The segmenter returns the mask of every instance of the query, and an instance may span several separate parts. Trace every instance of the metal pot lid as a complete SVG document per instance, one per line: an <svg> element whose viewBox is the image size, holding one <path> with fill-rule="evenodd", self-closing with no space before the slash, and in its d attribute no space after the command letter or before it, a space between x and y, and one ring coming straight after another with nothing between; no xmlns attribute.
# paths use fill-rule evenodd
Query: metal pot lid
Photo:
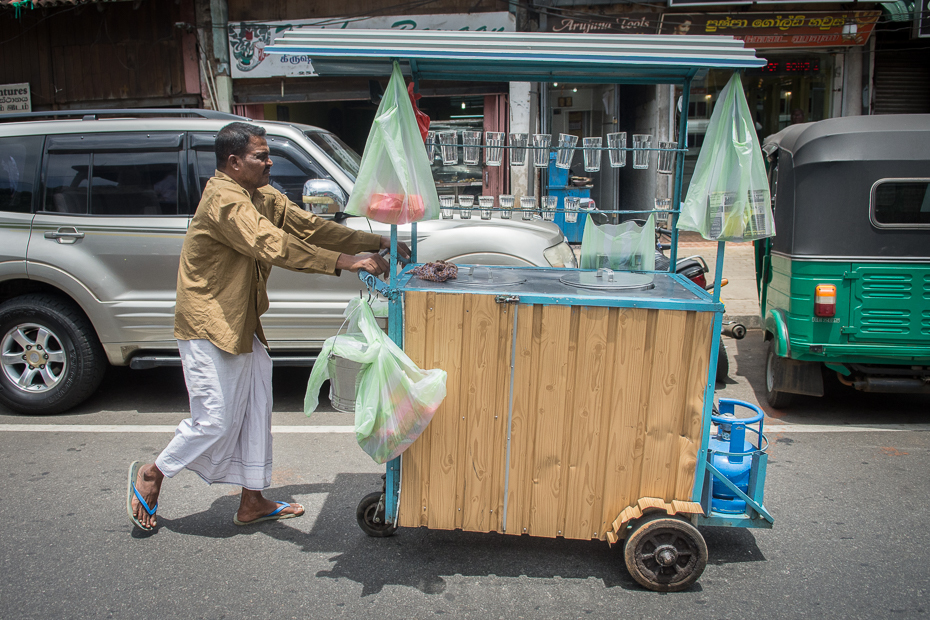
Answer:
<svg viewBox="0 0 930 620"><path fill-rule="evenodd" d="M575 271L562 276L559 280L564 284L579 288L612 291L627 291L648 290L654 288L654 274L648 274L614 271L609 269L599 269L595 271Z"/></svg>
<svg viewBox="0 0 930 620"><path fill-rule="evenodd" d="M457 276L454 280L448 280L447 283L453 286L484 287L511 286L524 283L526 279L507 270L493 269L485 267L460 267Z"/></svg>

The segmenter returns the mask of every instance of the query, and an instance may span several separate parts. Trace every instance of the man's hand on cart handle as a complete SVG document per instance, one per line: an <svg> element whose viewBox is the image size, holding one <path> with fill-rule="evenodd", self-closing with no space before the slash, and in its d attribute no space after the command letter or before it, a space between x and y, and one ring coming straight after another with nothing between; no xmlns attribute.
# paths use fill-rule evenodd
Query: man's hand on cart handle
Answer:
<svg viewBox="0 0 930 620"><path fill-rule="evenodd" d="M390 271L389 263L377 253L354 255L340 254L336 262L336 269L347 270L356 273L361 270L367 271L375 276L379 276Z"/></svg>
<svg viewBox="0 0 930 620"><path fill-rule="evenodd" d="M405 242L397 241L397 251L400 259L404 261L409 261L411 254L409 246ZM381 250L390 250L390 237L386 236L382 236L380 246Z"/></svg>

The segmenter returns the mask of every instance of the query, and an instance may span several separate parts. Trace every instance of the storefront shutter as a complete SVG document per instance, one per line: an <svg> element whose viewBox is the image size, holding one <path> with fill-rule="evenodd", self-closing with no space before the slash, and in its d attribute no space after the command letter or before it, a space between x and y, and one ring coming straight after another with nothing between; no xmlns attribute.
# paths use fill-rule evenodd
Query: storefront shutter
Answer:
<svg viewBox="0 0 930 620"><path fill-rule="evenodd" d="M873 114L901 114L930 113L930 50L893 51L878 49L875 57L874 98Z"/></svg>

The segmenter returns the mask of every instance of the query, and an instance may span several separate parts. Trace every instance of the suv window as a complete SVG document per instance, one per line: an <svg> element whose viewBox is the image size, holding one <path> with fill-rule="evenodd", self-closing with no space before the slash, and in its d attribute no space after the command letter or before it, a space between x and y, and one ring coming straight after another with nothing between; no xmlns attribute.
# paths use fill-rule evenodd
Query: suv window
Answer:
<svg viewBox="0 0 930 620"><path fill-rule="evenodd" d="M286 195L292 201L302 206L302 193L304 184L308 179L331 178L300 149L293 145L289 140L271 136L267 136L271 156L273 163L271 170L271 185ZM208 144L203 134L198 134L193 142L196 153L196 162L200 193L202 193L207 181L215 174L216 164L212 141Z"/></svg>
<svg viewBox="0 0 930 620"><path fill-rule="evenodd" d="M90 153L50 153L47 160L46 187L44 206L44 211L74 214L87 214L87 198L88 176L90 165Z"/></svg>
<svg viewBox="0 0 930 620"><path fill-rule="evenodd" d="M896 179L879 181L872 189L871 204L871 215L873 223L879 227L930 227L930 179Z"/></svg>
<svg viewBox="0 0 930 620"><path fill-rule="evenodd" d="M27 213L32 211L33 192L37 168L43 145L43 137L39 136L14 137L0 138L0 211Z"/></svg>
<svg viewBox="0 0 930 620"><path fill-rule="evenodd" d="M129 152L125 153L95 153L92 160L91 199L91 215L178 215L178 192L179 164L177 152L149 153Z"/></svg>

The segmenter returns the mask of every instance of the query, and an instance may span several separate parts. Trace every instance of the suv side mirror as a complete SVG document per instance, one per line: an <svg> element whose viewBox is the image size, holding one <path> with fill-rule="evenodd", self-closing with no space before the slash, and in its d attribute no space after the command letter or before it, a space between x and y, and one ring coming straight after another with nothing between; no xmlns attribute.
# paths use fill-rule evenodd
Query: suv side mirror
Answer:
<svg viewBox="0 0 930 620"><path fill-rule="evenodd" d="M310 179L304 185L302 195L302 201L312 213L323 214L332 214L344 210L347 200L346 192L334 181L329 179Z"/></svg>

